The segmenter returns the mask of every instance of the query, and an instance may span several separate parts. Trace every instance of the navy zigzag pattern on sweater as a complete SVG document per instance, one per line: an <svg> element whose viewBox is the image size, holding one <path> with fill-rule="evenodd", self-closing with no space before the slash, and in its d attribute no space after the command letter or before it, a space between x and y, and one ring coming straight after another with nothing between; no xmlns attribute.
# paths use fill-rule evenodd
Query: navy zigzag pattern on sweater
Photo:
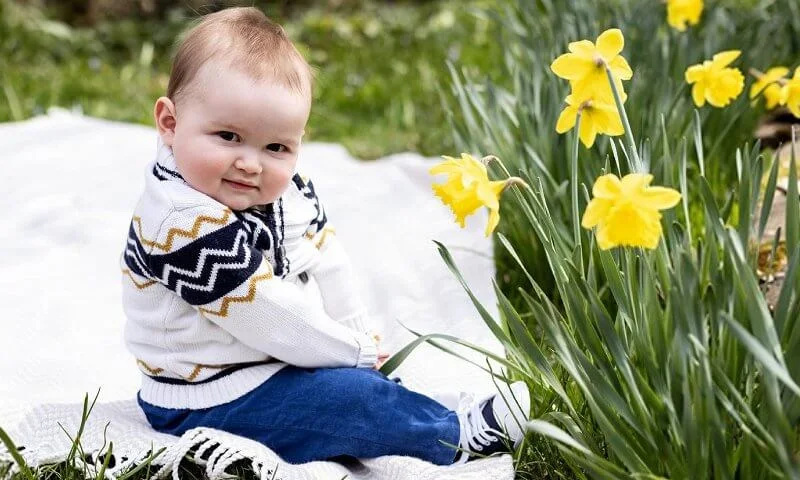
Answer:
<svg viewBox="0 0 800 480"><path fill-rule="evenodd" d="M325 226L328 220L324 209L316 194L314 186L311 180L304 182L299 174L295 174L292 178L292 181L304 197L314 202L314 206L316 210L316 218L310 222L310 226L315 226L316 228L315 232L320 232Z"/></svg>
<svg viewBox="0 0 800 480"><path fill-rule="evenodd" d="M204 305L223 297L248 280L259 267L263 258L260 252L252 248L246 231L238 221L209 233L178 249L164 254L147 254L133 228L125 258L126 263L133 272L156 280L174 292L191 305Z"/></svg>
<svg viewBox="0 0 800 480"><path fill-rule="evenodd" d="M153 167L152 174L157 177L161 181L168 181L176 179L180 180L185 181L183 177L177 172L167 168L160 164L156 162Z"/></svg>

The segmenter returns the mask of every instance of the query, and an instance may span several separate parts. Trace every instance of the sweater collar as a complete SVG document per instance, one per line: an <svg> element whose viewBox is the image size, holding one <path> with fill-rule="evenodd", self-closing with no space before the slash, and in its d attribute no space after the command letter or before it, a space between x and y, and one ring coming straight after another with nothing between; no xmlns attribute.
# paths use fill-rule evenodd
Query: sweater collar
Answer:
<svg viewBox="0 0 800 480"><path fill-rule="evenodd" d="M180 175L171 147L165 145L159 135L157 143L157 153L155 162L153 167L152 174L162 181L179 181L185 183L187 183L184 178Z"/></svg>

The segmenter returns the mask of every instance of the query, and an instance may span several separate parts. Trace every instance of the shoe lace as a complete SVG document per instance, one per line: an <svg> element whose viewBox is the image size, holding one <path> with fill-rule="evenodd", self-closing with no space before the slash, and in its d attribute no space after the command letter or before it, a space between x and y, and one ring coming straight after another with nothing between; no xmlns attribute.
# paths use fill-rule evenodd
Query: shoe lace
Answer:
<svg viewBox="0 0 800 480"><path fill-rule="evenodd" d="M459 446L468 451L474 453L482 451L484 447L499 440L503 433L491 428L486 421L481 411L485 401L490 401L491 396L475 400L471 395L464 395L460 400L457 413L461 427L460 432Z"/></svg>

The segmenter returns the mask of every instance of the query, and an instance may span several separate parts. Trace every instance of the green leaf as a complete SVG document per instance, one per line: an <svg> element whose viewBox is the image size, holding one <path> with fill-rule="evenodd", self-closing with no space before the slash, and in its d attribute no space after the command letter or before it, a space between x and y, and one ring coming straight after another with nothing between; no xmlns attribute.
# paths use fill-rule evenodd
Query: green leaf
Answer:
<svg viewBox="0 0 800 480"><path fill-rule="evenodd" d="M437 338L449 341L466 347L478 352L508 368L518 372L518 373L525 374L518 366L509 361L482 347L478 346L454 336L445 334L430 334L422 335L402 325L408 330L418 337L389 358L380 369L381 372L387 375L396 370L409 355L420 345L428 342L437 346L432 340Z"/></svg>
<svg viewBox="0 0 800 480"><path fill-rule="evenodd" d="M525 326L521 318L502 291L495 284L495 288L499 301L501 309L506 315L509 320L509 325L515 337L522 347L522 350L533 363L536 368L542 376L548 386L554 390L565 403L573 415L577 416L577 412L572 404L572 402L558 379L549 362L542 351ZM538 322L546 322L551 320L541 317L539 317Z"/></svg>
<svg viewBox="0 0 800 480"><path fill-rule="evenodd" d="M752 335L737 322L730 317L728 313L722 313L721 318L723 318L731 330L747 349L769 373L779 379L796 395L800 396L800 388L790 376L788 372L784 366L776 360L774 356Z"/></svg>
<svg viewBox="0 0 800 480"><path fill-rule="evenodd" d="M758 240L759 242L763 238L766 225L769 219L777 183L778 172L780 163L773 152L772 159L772 165L770 169L770 173L764 193L764 198L759 219Z"/></svg>
<svg viewBox="0 0 800 480"><path fill-rule="evenodd" d="M798 178L795 152L799 145L795 137L796 127L792 125L792 140L790 162L790 170L788 179L786 214L786 244L787 254L791 257L797 249L800 249L800 198L798 194L798 187L797 182Z"/></svg>
<svg viewBox="0 0 800 480"><path fill-rule="evenodd" d="M516 350L511 340L474 295L456 266L449 252L445 246L439 242L434 240L434 242L437 246L440 254L448 267L462 286L475 306L484 322L490 329L495 336L507 350Z"/></svg>

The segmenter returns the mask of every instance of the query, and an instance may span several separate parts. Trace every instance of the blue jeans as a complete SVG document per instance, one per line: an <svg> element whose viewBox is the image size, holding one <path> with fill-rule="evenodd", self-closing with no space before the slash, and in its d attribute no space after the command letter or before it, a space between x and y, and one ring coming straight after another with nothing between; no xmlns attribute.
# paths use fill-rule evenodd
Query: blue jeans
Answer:
<svg viewBox="0 0 800 480"><path fill-rule="evenodd" d="M416 457L438 465L452 465L456 454L455 449L442 443L458 446L460 430L457 414L430 398L409 390L375 370L354 368L327 368L311 369L287 366L251 392L229 403L205 409L171 409L158 407L137 399L152 428L160 432L179 435L192 428L202 426L218 429L261 442L290 463L302 463L342 456L369 458L386 455L400 455Z"/></svg>

